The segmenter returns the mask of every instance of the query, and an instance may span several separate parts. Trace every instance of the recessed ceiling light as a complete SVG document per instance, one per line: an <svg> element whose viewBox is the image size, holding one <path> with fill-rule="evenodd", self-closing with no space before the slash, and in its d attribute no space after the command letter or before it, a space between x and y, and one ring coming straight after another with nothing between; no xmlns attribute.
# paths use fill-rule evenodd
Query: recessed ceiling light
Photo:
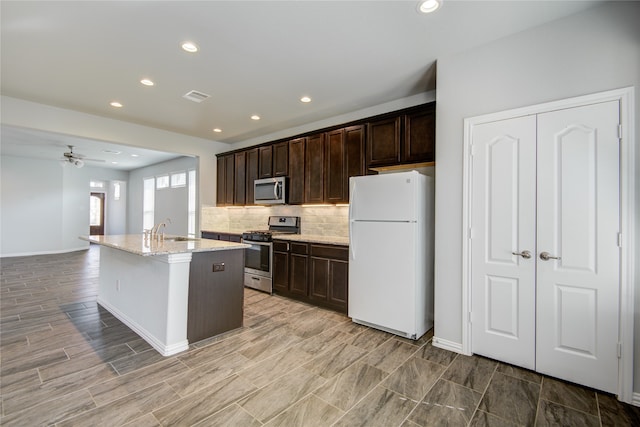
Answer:
<svg viewBox="0 0 640 427"><path fill-rule="evenodd" d="M185 42L181 45L183 50L190 53L194 53L198 51L198 48L194 43L190 42Z"/></svg>
<svg viewBox="0 0 640 427"><path fill-rule="evenodd" d="M260 120L260 116L256 115L252 115L251 118L253 120Z"/></svg>
<svg viewBox="0 0 640 427"><path fill-rule="evenodd" d="M223 131L219 128L215 128L214 127L213 132L219 133Z"/></svg>
<svg viewBox="0 0 640 427"><path fill-rule="evenodd" d="M113 161L110 163L114 164L118 164L118 162L117 161Z"/></svg>
<svg viewBox="0 0 640 427"><path fill-rule="evenodd" d="M112 154L121 154L121 151L113 150L109 149L106 149L102 150L102 152Z"/></svg>
<svg viewBox="0 0 640 427"><path fill-rule="evenodd" d="M152 80L148 79L145 78L145 79L140 80L140 83L146 86L154 86L155 83Z"/></svg>
<svg viewBox="0 0 640 427"><path fill-rule="evenodd" d="M441 5L443 0L423 0L425 1L420 1L418 5L418 11L422 13L430 13L436 11Z"/></svg>
<svg viewBox="0 0 640 427"><path fill-rule="evenodd" d="M131 154L131 157L139 157L139 155L137 154Z"/></svg>
<svg viewBox="0 0 640 427"><path fill-rule="evenodd" d="M304 103L308 103L311 102L311 98L307 96L302 96L304 97L300 98L300 101Z"/></svg>
<svg viewBox="0 0 640 427"><path fill-rule="evenodd" d="M123 103L122 105L121 103L116 101L112 101L110 104L112 107L119 108L123 107Z"/></svg>

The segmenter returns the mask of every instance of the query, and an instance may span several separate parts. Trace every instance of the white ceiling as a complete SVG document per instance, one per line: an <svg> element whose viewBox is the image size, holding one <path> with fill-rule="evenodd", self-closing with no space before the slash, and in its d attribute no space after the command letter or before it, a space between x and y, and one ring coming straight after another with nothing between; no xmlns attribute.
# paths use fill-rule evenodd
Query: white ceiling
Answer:
<svg viewBox="0 0 640 427"><path fill-rule="evenodd" d="M1 93L8 96L227 143L238 142L406 97L436 88L435 60L586 9L601 1L445 1L440 10L428 16L416 12L417 1L59 1L1 1ZM199 105L181 97L192 89L212 95ZM3 126L2 153L9 135L24 140L32 135L16 128L8 130ZM187 39L201 47L197 54L185 53L179 46ZM70 143L66 136L39 135L40 140L51 140L62 146ZM148 88L138 82L143 78L151 78L157 85ZM118 110L108 105L114 99L125 105ZM298 100L305 94L313 100L307 105ZM91 141L85 140L82 148L89 153ZM263 117L258 122L249 119L254 113ZM211 132L215 127L223 129L221 133Z"/></svg>

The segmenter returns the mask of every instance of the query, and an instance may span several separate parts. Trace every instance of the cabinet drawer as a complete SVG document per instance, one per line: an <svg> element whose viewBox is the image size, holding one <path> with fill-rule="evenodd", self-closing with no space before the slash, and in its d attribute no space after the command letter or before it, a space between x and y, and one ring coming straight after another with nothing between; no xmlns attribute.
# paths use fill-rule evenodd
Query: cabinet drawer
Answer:
<svg viewBox="0 0 640 427"><path fill-rule="evenodd" d="M290 249L291 253L296 254L308 255L308 249L309 245L305 243L300 243L292 242L290 245Z"/></svg>
<svg viewBox="0 0 640 427"><path fill-rule="evenodd" d="M288 252L289 250L289 245L291 245L287 242L281 241L275 241L274 239L273 244L273 250L279 252Z"/></svg>
<svg viewBox="0 0 640 427"><path fill-rule="evenodd" d="M216 232L210 232L202 231L201 234L201 238L208 239L219 240L219 236L220 234Z"/></svg>
<svg viewBox="0 0 640 427"><path fill-rule="evenodd" d="M335 259L339 260L348 261L349 252L348 248L336 246L316 245L311 245L311 256L325 258Z"/></svg>

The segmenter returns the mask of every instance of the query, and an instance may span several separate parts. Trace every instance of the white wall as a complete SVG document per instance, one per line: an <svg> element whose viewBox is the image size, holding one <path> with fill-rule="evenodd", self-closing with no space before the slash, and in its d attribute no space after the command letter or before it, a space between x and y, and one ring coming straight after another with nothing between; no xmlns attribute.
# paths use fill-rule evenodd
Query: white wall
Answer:
<svg viewBox="0 0 640 427"><path fill-rule="evenodd" d="M0 183L0 256L14 256L74 251L88 247L88 243L79 240L77 236L89 234L89 180L127 180L128 173L109 169L86 166L80 170L74 167L62 167L58 161L8 156L1 156ZM112 211L124 223L124 209Z"/></svg>
<svg viewBox="0 0 640 427"><path fill-rule="evenodd" d="M462 210L463 122L464 118L629 86L636 86L636 148L640 133L640 3L616 2L582 12L454 56L438 60L436 143L436 239L435 280L435 337L460 344L462 340ZM636 303L634 391L640 392L640 305ZM636 262L636 301L640 300L640 263ZM636 219L636 248L640 248L640 220ZM636 171L640 174L640 160L636 159ZM640 176L636 176L636 188L640 188ZM635 151L640 159L640 148Z"/></svg>
<svg viewBox="0 0 640 427"><path fill-rule="evenodd" d="M2 114L2 123L15 126L77 136L131 146L199 157L199 187L212 189L209 191L202 191L202 203L215 205L216 153L230 150L230 145L205 139L179 134L163 130L65 109L36 103L6 96L1 96Z"/></svg>
<svg viewBox="0 0 640 427"><path fill-rule="evenodd" d="M198 175L197 159L190 157L184 157L131 171L129 175L128 226L128 234L140 234L143 229L142 215L143 211L143 180L150 177L195 169ZM187 235L188 229L188 187L155 190L154 223L162 222L165 218L171 218L171 224L167 225L165 232L169 234L182 235ZM204 186L205 190L215 189L215 181ZM199 210L196 208L196 233L199 228Z"/></svg>
<svg viewBox="0 0 640 427"><path fill-rule="evenodd" d="M126 234L127 226L127 181L112 180L106 183L109 187L108 194L105 200L105 234L117 235L118 234ZM114 183L120 183L120 199L115 201L114 194Z"/></svg>

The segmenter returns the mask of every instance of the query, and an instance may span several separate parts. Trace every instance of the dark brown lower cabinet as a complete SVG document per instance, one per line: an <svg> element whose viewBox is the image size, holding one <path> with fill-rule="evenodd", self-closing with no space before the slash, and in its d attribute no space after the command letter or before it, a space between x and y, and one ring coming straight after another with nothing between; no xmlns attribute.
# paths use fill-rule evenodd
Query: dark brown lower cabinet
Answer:
<svg viewBox="0 0 640 427"><path fill-rule="evenodd" d="M289 254L290 246L288 242L274 241L273 244L273 270L272 285L275 292L284 294L288 293L289 287Z"/></svg>
<svg viewBox="0 0 640 427"><path fill-rule="evenodd" d="M330 308L343 313L347 313L348 305L348 248L343 246L329 245L300 242L276 241L274 243L274 256L273 287L275 293L293 298L323 307Z"/></svg>
<svg viewBox="0 0 640 427"><path fill-rule="evenodd" d="M348 290L348 249L341 247L322 245L316 245L312 244L311 246L309 282L310 298L315 301L325 304L340 311L347 312Z"/></svg>
<svg viewBox="0 0 640 427"><path fill-rule="evenodd" d="M289 290L291 294L302 296L307 296L308 292L308 243L302 243L292 242L290 245L290 283Z"/></svg>
<svg viewBox="0 0 640 427"><path fill-rule="evenodd" d="M201 231L201 237L207 239L226 241L234 242L239 243L241 242L241 234L228 233L211 231Z"/></svg>
<svg viewBox="0 0 640 427"><path fill-rule="evenodd" d="M243 324L244 285L243 281L244 269L244 250L226 250L224 251L200 252L193 253L190 265L187 325L187 338L190 344L234 329L240 328ZM213 272L213 264L224 264L224 270Z"/></svg>

